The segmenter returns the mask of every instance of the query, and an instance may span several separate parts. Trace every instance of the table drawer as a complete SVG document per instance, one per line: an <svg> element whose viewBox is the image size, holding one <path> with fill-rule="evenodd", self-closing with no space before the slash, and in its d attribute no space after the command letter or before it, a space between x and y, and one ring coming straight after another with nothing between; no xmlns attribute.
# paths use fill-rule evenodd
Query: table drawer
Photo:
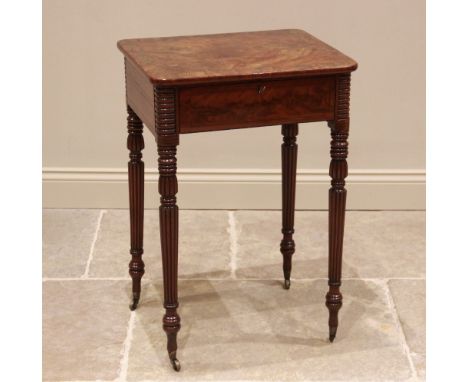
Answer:
<svg viewBox="0 0 468 382"><path fill-rule="evenodd" d="M293 123L330 120L334 118L335 82L335 76L302 78L295 79L247 82L238 84L208 85L183 88L179 90L179 133L189 133L216 130Z"/></svg>

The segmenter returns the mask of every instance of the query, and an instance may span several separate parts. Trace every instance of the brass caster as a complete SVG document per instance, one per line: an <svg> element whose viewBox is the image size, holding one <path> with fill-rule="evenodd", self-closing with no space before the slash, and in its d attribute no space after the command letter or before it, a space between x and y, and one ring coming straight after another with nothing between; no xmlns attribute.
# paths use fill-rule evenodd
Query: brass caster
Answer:
<svg viewBox="0 0 468 382"><path fill-rule="evenodd" d="M134 297L132 304L129 305L131 311L137 310L136 309L137 307L139 302L139 298L136 298Z"/></svg>
<svg viewBox="0 0 468 382"><path fill-rule="evenodd" d="M181 368L181 366L179 361L175 356L175 354L170 354L169 357L170 357L170 361L174 370L177 372L179 372Z"/></svg>
<svg viewBox="0 0 468 382"><path fill-rule="evenodd" d="M289 288L290 290L290 280L285 279L287 280L284 281L284 289L288 290Z"/></svg>

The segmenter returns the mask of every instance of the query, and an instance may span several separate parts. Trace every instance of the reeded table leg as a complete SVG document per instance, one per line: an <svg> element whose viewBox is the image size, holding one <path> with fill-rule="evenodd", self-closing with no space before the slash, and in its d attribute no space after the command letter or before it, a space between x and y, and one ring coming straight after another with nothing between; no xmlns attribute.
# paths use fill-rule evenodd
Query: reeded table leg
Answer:
<svg viewBox="0 0 468 382"><path fill-rule="evenodd" d="M282 230L283 238L280 244L280 249L283 256L284 289L290 289L291 262L292 256L295 251L295 243L293 239L294 229L295 190L296 186L297 149L296 138L298 131L298 124L286 124L282 126L283 143L282 146Z"/></svg>
<svg viewBox="0 0 468 382"><path fill-rule="evenodd" d="M144 273L144 263L142 259L143 249L143 231L144 209L144 165L141 152L144 148L143 129L142 121L139 118L129 106L127 106L128 117L127 118L128 131L127 146L130 152L128 166L129 197L130 213L131 243L130 253L132 258L129 264L129 273L132 279L132 293L133 297L130 309L135 310L139 302L141 289L141 279Z"/></svg>
<svg viewBox="0 0 468 382"><path fill-rule="evenodd" d="M180 364L176 357L177 345L177 334L180 328L180 318L177 313L178 301L177 283L178 273L178 207L176 203L177 184L176 171L177 166L176 161L176 145L163 146L158 144L159 191L161 204L159 209L160 213L160 232L163 269L164 291L164 305L166 312L163 318L163 328L167 335L167 348L170 360L174 369L180 371Z"/></svg>
<svg viewBox="0 0 468 382"><path fill-rule="evenodd" d="M349 113L350 75L342 75L338 81L337 114L336 120L329 123L331 130L331 161L330 165L331 187L329 192L329 291L326 296L326 305L329 310L329 338L332 343L336 335L338 324L338 312L342 305L342 295L340 292L344 228L345 218L346 198L345 179L348 173L347 159L348 149Z"/></svg>

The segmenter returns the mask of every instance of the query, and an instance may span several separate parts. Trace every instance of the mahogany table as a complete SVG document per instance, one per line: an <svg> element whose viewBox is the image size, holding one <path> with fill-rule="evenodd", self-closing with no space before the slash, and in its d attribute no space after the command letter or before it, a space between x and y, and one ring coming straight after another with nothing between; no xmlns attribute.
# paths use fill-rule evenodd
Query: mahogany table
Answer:
<svg viewBox="0 0 468 382"><path fill-rule="evenodd" d="M141 151L144 147L143 122L156 138L158 155L160 206L159 210L164 289L164 307L163 328L167 335L167 348L173 368L179 372L180 364L176 357L177 345L176 337L181 325L177 311L178 305L177 281L178 275L178 220L176 164L176 152L180 134L265 126L280 124L283 140L281 151L282 163L282 237L280 248L283 258L284 288L290 288L291 259L296 247L293 239L298 123L326 121L331 129L331 162L330 166L331 186L329 193L329 290L326 296L326 305L329 310L329 340L334 341L338 324L338 312L342 305L340 287L345 210L349 119L350 73L358 67L355 61L302 30L276 30L268 31L180 37L128 39L119 41L118 46L125 57L125 68L128 133L127 146L130 152L128 167L129 181L131 241L129 272L132 278L133 301L130 309L135 310L140 299L141 279L144 273L143 250L144 170Z"/></svg>

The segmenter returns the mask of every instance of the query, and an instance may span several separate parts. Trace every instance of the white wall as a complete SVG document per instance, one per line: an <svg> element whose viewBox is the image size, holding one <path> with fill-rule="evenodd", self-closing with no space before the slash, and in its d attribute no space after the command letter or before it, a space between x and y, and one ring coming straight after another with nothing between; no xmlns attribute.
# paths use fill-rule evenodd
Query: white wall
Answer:
<svg viewBox="0 0 468 382"><path fill-rule="evenodd" d="M302 28L359 61L359 69L352 75L350 148L349 209L422 209L425 205L425 4L422 0L336 0L322 1L300 0L244 0L228 1L206 0L163 1L159 0L45 0L43 12L44 81L43 102L44 111L43 138L44 207L127 207L125 173L127 160L123 60L115 41L125 38L198 34L288 28ZM281 134L278 126L264 128L186 135L182 136L179 151L180 184L179 205L185 208L280 208L279 174ZM327 208L329 130L324 123L300 125L298 172L298 208ZM155 182L156 151L153 136L146 134L145 162L150 173L146 200L148 208L157 206Z"/></svg>

